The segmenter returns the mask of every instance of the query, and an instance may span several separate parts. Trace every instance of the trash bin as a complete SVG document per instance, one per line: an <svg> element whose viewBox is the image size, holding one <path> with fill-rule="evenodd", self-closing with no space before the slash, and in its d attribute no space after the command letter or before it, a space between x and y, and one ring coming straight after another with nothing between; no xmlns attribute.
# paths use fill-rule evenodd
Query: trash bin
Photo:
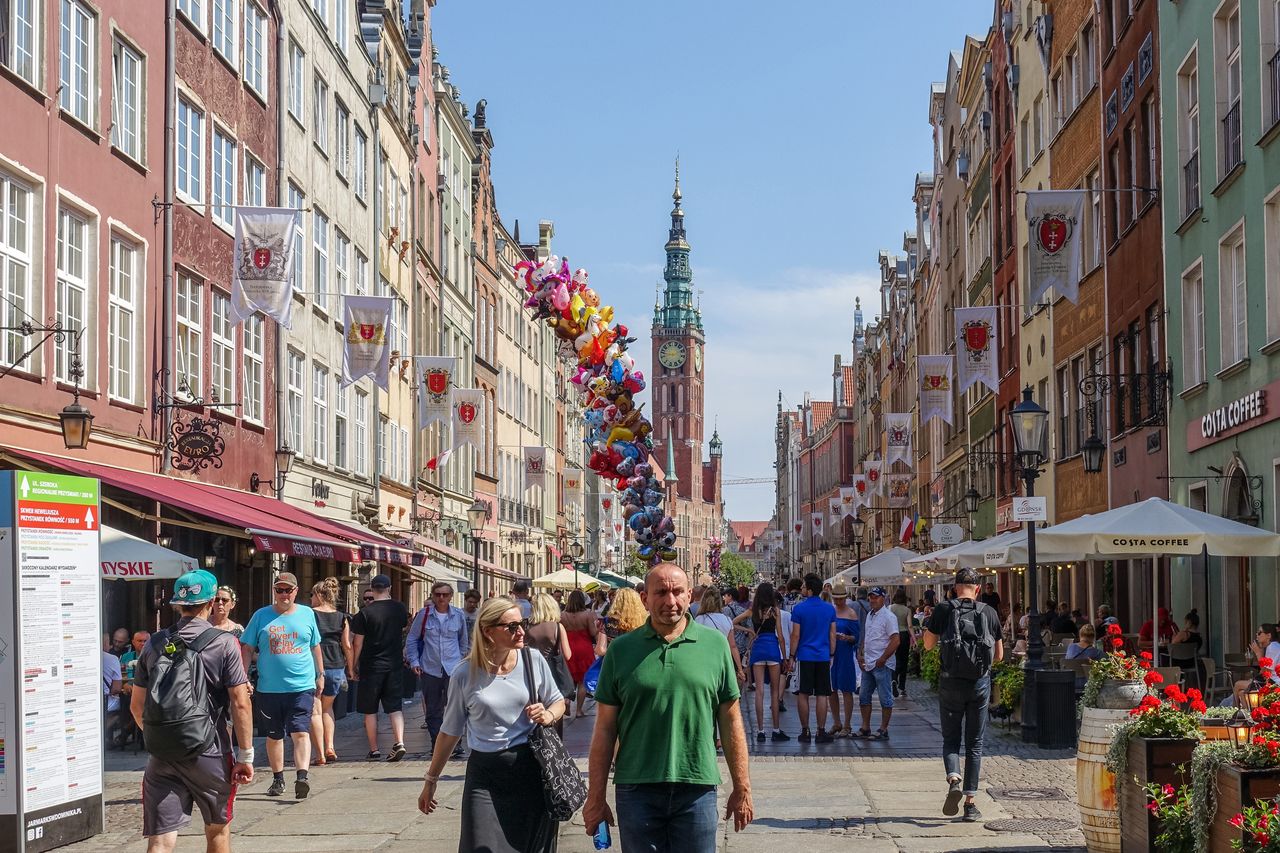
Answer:
<svg viewBox="0 0 1280 853"><path fill-rule="evenodd" d="M1073 748L1076 742L1075 672L1070 670L1040 670L1035 673L1035 698L1038 721L1037 740L1040 748Z"/></svg>

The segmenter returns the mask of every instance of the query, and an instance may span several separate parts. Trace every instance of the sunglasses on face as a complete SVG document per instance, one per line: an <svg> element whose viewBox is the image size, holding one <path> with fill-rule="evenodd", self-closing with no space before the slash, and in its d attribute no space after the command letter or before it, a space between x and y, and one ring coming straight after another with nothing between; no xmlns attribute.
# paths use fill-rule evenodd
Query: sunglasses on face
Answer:
<svg viewBox="0 0 1280 853"><path fill-rule="evenodd" d="M366 596L362 598L365 603L370 603L374 601L375 599L371 596Z"/></svg>
<svg viewBox="0 0 1280 853"><path fill-rule="evenodd" d="M287 594L295 592L296 588L290 587L275 587L273 591L277 594Z"/></svg>
<svg viewBox="0 0 1280 853"><path fill-rule="evenodd" d="M215 598L214 601L219 604L230 604L232 601L232 599L226 598Z"/></svg>
<svg viewBox="0 0 1280 853"><path fill-rule="evenodd" d="M451 598L454 594L451 592L437 592L432 594L434 597L443 598Z"/></svg>
<svg viewBox="0 0 1280 853"><path fill-rule="evenodd" d="M497 623L494 627L505 629L511 636L515 636L517 632L526 632L528 629L528 622L524 620L502 623Z"/></svg>

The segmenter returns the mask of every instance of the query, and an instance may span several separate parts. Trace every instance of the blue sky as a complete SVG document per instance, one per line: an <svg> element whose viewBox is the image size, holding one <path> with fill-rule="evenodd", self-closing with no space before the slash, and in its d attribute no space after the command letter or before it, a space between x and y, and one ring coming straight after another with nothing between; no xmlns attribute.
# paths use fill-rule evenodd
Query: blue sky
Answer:
<svg viewBox="0 0 1280 853"><path fill-rule="evenodd" d="M961 49L965 33L984 33L991 21L991 1L745 0L655 0L643 3L590 0L442 0L433 11L434 42L467 104L486 98L488 124L494 136L495 193L503 220L530 240L541 218L555 221L554 250L590 271L593 285L622 321L643 335L633 352L647 372L654 291L661 278L671 202L673 160L679 152L691 260L706 327L707 437L715 424L723 437L725 477L771 477L778 390L791 408L808 392L829 400L834 355L850 356L854 298L861 295L868 321L878 305L878 250L900 251L903 231L913 223L911 196L915 172L931 170L928 86L945 75L947 51ZM771 485L726 487L727 514L734 520L768 519L773 509Z"/></svg>

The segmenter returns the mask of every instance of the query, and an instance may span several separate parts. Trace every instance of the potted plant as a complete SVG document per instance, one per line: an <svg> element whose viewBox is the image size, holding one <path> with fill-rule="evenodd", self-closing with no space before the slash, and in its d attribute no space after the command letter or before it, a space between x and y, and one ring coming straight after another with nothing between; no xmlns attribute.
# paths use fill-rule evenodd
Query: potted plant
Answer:
<svg viewBox="0 0 1280 853"><path fill-rule="evenodd" d="M1105 654L1093 664L1081 700L1081 707L1109 710L1129 710L1136 707L1148 693L1143 677L1150 666L1148 652L1145 658L1129 655L1123 650L1124 642L1120 627L1115 624L1109 624L1104 642Z"/></svg>
<svg viewBox="0 0 1280 853"><path fill-rule="evenodd" d="M1249 853L1280 853L1280 806L1273 802L1258 801L1252 806L1246 806L1228 822L1240 832L1242 837L1233 841L1233 849Z"/></svg>
<svg viewBox="0 0 1280 853"><path fill-rule="evenodd" d="M1150 692L1136 708L1129 712L1129 719L1114 728L1106 763L1108 769L1116 775L1122 851L1158 851L1166 849L1157 843L1160 827L1151 808L1150 786L1156 785L1165 796L1163 786L1185 786L1184 770L1191 762L1193 751L1200 738L1200 715L1206 708L1198 689L1184 691L1177 684L1164 687L1162 698ZM1163 680L1159 673L1147 670L1143 678L1145 686L1153 691ZM1142 663L1148 664L1149 654L1143 652Z"/></svg>
<svg viewBox="0 0 1280 853"><path fill-rule="evenodd" d="M1192 806L1190 786L1183 785L1176 788L1170 784L1149 783L1144 786L1148 801L1146 808L1150 818L1157 828L1154 838L1154 849L1166 853L1195 853L1197 847L1193 824L1191 820Z"/></svg>
<svg viewBox="0 0 1280 853"><path fill-rule="evenodd" d="M1229 740L1229 734L1226 723L1237 714L1237 709L1233 707L1214 706L1206 709L1201 716L1200 726L1202 739L1207 740Z"/></svg>
<svg viewBox="0 0 1280 853"><path fill-rule="evenodd" d="M1025 681L1025 671L1019 664L1010 662L1001 662L992 667L992 715L1000 719L1019 720L1023 689Z"/></svg>
<svg viewBox="0 0 1280 853"><path fill-rule="evenodd" d="M934 648L923 652L921 656L920 671L922 680L932 689L937 690L941 672L940 649L935 646Z"/></svg>

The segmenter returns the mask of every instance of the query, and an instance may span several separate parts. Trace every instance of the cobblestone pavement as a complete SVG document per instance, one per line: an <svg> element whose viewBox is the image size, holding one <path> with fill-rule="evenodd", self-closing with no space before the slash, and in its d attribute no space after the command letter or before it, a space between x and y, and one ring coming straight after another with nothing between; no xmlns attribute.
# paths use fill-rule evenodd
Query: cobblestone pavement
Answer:
<svg viewBox="0 0 1280 853"><path fill-rule="evenodd" d="M786 845L803 844L806 853L849 849L853 840L859 853L916 853L999 850L1084 851L1075 796L1074 752L1041 750L1021 743L1016 728L990 727L979 802L985 822L968 824L941 816L944 785L935 699L916 685L910 698L898 704L888 743L840 739L829 745L755 743L753 693L745 693L756 820L743 834L722 823L721 851L776 851ZM312 795L305 801L264 796L270 773L261 765L255 782L237 794L232 848L239 853L275 851L377 851L381 853L442 853L456 849L464 761L450 762L440 789L441 810L428 818L415 811L427 746L420 704L406 705L408 758L400 764L364 761L364 736L354 715L339 723L338 752L346 761L312 770ZM108 753L106 833L64 849L70 853L118 853L141 850L140 778L146 755L114 752ZM594 850L579 817L562 827L560 850L565 853ZM593 716L568 724L565 740L572 752L585 758ZM800 730L793 696L787 695L782 727L794 736ZM202 839L184 836L178 850L201 850ZM1011 820L1026 822L1001 830ZM258 749L260 766L266 750Z"/></svg>

